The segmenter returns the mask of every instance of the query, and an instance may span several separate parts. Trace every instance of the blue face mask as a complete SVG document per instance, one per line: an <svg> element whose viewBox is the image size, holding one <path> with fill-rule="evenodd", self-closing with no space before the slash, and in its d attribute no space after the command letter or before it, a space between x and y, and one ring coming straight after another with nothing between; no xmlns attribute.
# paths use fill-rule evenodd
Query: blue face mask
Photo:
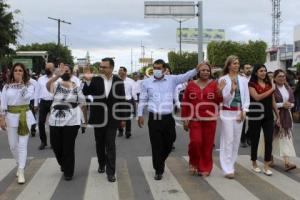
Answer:
<svg viewBox="0 0 300 200"><path fill-rule="evenodd" d="M162 70L153 70L153 73L154 77L159 79L160 78L164 75L163 74Z"/></svg>

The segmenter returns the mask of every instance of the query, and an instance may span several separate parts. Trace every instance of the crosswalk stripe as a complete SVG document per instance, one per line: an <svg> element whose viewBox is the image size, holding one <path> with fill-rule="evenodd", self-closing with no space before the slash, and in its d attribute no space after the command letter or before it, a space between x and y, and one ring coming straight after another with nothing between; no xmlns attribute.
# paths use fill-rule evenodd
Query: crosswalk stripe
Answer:
<svg viewBox="0 0 300 200"><path fill-rule="evenodd" d="M97 171L98 167L98 163L97 158L92 158L90 165L88 177L84 196L84 200L99 200L101 196L101 199L110 200L119 200L118 189L118 185L117 181L113 183L107 181L106 174L99 174Z"/></svg>
<svg viewBox="0 0 300 200"><path fill-rule="evenodd" d="M16 161L13 159L1 159L0 162L0 169L1 167L0 174L0 180L1 182L3 178L4 179L16 166Z"/></svg>
<svg viewBox="0 0 300 200"><path fill-rule="evenodd" d="M191 175L188 171L188 166L186 161L181 157L169 157L166 163L170 170L176 177L177 181L178 181L185 192L189 197L192 200L207 199L220 200L224 200L219 193L205 181L202 177L195 175Z"/></svg>
<svg viewBox="0 0 300 200"><path fill-rule="evenodd" d="M241 199L242 196L244 200L257 200L259 199L255 196L237 181L233 180L229 181L225 179L223 174L220 168L215 165L214 166L213 171L209 177L205 178L205 179L222 197L226 200L237 200ZM184 155L184 159L188 162L189 162L189 157L185 156Z"/></svg>
<svg viewBox="0 0 300 200"><path fill-rule="evenodd" d="M50 200L61 178L61 174L59 170L57 162L55 158L48 158L43 164L25 188L20 194L17 199L18 200L28 200L37 199Z"/></svg>
<svg viewBox="0 0 300 200"><path fill-rule="evenodd" d="M260 178L269 183L281 191L287 194L293 198L296 199L300 199L300 192L299 187L300 189L300 183L295 181L292 179L282 174L276 170L272 169L273 175L270 177L269 177L263 174L259 174L254 172L251 170L250 170L251 166L250 159L249 161L249 156L242 155L238 157L237 162L242 166L247 169L253 174L260 177ZM262 166L264 164L258 161L257 162L258 164Z"/></svg>
<svg viewBox="0 0 300 200"><path fill-rule="evenodd" d="M170 171L166 165L165 170L163 177L163 180L157 181L153 179L154 175L154 171L152 167L152 157L138 157L139 161L148 183L154 199L157 200L188 200L190 199Z"/></svg>
<svg viewBox="0 0 300 200"><path fill-rule="evenodd" d="M117 162L117 170L118 184L119 198L123 200L133 200L135 199L133 189L131 180L130 175L128 169L127 163L125 159L118 159Z"/></svg>

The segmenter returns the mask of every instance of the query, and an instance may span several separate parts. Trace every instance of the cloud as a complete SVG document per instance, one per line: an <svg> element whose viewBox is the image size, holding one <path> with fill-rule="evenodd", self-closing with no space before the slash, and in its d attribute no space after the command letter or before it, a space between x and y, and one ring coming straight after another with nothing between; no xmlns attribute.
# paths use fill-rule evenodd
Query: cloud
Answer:
<svg viewBox="0 0 300 200"><path fill-rule="evenodd" d="M231 31L236 32L234 33L241 35L239 36L242 40L242 38L245 40L250 39L254 40L252 39L257 39L259 38L259 34L256 32L254 32L250 26L246 24L240 24L242 25L237 25L230 28Z"/></svg>
<svg viewBox="0 0 300 200"><path fill-rule="evenodd" d="M45 0L41 1L31 0L22 1L18 0L6 0L10 4L12 10L18 9L22 12L16 17L20 21L24 21L21 36L18 43L25 44L35 42L57 42L57 23L48 19L48 17L60 18L73 23L69 25L62 24L61 29L62 34L66 34L68 44L75 54L81 57L85 56L86 51L97 54L104 51L104 54L113 54L121 58L118 62L126 64L130 63L130 48L139 49L142 40L146 48L148 56L152 50L156 56L166 58L166 51L159 53L159 48L169 49L178 48L178 44L176 41L176 30L180 24L170 19L144 19L144 1L140 0L86 0L82 1L66 0L61 1L55 0ZM270 43L272 36L272 17L271 19L272 6L271 1L254 0L245 2L240 0L203 0L203 10L204 28L221 28L226 30L226 39L241 41L246 41L250 39L261 39ZM290 0L282 4L281 41L289 43L293 41L293 27L299 23L300 15L298 11L300 4L300 0ZM197 27L197 19L195 18L183 23L183 27ZM183 50L193 51L197 50L197 46L183 44ZM134 56L135 62L140 57ZM113 53L105 51L112 49Z"/></svg>

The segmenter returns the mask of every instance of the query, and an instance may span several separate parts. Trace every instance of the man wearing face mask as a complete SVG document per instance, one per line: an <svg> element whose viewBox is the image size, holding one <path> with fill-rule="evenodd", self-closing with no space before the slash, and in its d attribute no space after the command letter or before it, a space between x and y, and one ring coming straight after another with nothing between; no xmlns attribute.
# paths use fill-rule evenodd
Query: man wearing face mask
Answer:
<svg viewBox="0 0 300 200"><path fill-rule="evenodd" d="M180 75L163 75L166 70L166 64L163 60L159 59L154 62L153 69L153 76L143 81L142 86L140 97L140 101L138 107L138 124L141 129L144 125L144 120L143 115L144 107L147 105L149 113L149 119L148 124L150 139L152 150L152 157L153 165L155 172L154 180L161 180L163 176L165 166L165 162L171 150L176 137L175 132L175 121L172 114L174 106L173 102L174 98L174 92L177 85L186 82L190 79L197 75L198 71L198 66L194 69L189 71L184 74Z"/></svg>
<svg viewBox="0 0 300 200"><path fill-rule="evenodd" d="M53 101L53 95L47 90L46 85L49 80L54 76L53 71L54 73L54 64L52 63L47 63L45 67L45 75L41 76L38 80L37 94L39 105L39 117L38 122L39 134L41 142L39 149L42 150L47 146L47 137L45 129L45 125L47 117L48 113L49 115L51 105Z"/></svg>

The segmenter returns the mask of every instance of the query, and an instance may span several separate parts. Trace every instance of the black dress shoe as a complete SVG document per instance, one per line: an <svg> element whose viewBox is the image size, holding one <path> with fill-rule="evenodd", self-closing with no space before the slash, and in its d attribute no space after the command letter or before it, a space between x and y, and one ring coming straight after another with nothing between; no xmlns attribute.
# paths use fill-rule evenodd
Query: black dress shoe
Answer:
<svg viewBox="0 0 300 200"><path fill-rule="evenodd" d="M107 178L109 182L115 182L116 180L115 176L113 175L108 175Z"/></svg>
<svg viewBox="0 0 300 200"><path fill-rule="evenodd" d="M64 176L64 178L66 181L70 181L74 178L71 176Z"/></svg>
<svg viewBox="0 0 300 200"><path fill-rule="evenodd" d="M131 137L131 133L125 133L126 137L126 139L129 139Z"/></svg>
<svg viewBox="0 0 300 200"><path fill-rule="evenodd" d="M248 146L246 142L241 142L240 146L243 148L247 148Z"/></svg>
<svg viewBox="0 0 300 200"><path fill-rule="evenodd" d="M154 179L157 180L161 180L163 176L162 174L155 174Z"/></svg>
<svg viewBox="0 0 300 200"><path fill-rule="evenodd" d="M99 167L98 169L98 173L103 174L101 173L105 173L105 167Z"/></svg>
<svg viewBox="0 0 300 200"><path fill-rule="evenodd" d="M43 143L39 146L39 150L44 150L47 145Z"/></svg>
<svg viewBox="0 0 300 200"><path fill-rule="evenodd" d="M35 137L36 136L36 132L32 131L31 133L31 137Z"/></svg>

